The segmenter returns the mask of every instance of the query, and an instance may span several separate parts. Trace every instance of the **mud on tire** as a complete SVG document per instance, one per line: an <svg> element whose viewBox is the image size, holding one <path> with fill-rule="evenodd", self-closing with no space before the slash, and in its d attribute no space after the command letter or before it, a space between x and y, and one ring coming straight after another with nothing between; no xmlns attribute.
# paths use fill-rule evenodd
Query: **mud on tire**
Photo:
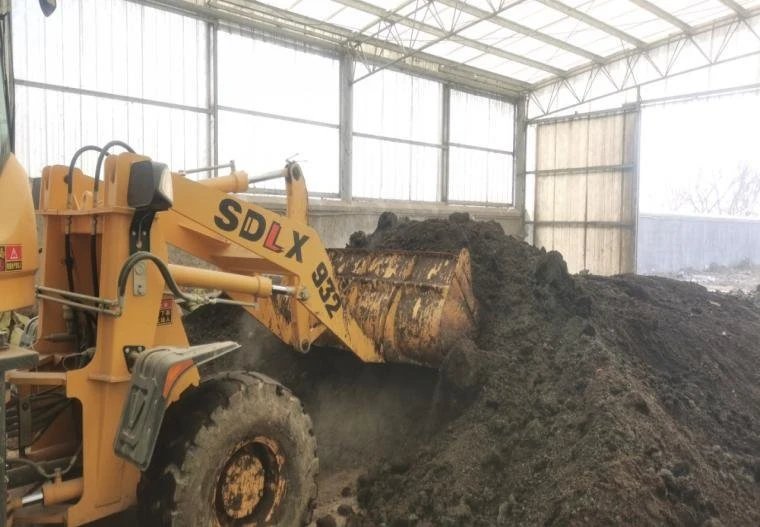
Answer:
<svg viewBox="0 0 760 527"><path fill-rule="evenodd" d="M137 490L139 525L149 527L176 527L250 525L302 526L310 522L316 500L318 464L315 439L310 418L304 413L300 401L286 388L263 375L249 372L222 373L202 384L168 409L151 465L143 474Z"/></svg>

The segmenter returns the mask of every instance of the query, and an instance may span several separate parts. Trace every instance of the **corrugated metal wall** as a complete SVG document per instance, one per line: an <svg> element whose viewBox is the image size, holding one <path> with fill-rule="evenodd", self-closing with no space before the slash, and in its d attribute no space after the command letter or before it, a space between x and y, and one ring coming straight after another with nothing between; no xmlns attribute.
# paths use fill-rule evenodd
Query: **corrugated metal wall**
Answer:
<svg viewBox="0 0 760 527"><path fill-rule="evenodd" d="M639 109L619 113L589 114L568 119L542 122L537 127L535 190L534 245L561 251L572 273L584 270L603 275L631 272L635 271L635 252L638 176L638 135Z"/></svg>
<svg viewBox="0 0 760 527"><path fill-rule="evenodd" d="M760 219L641 213L638 219L637 254L637 272L641 274L673 273L684 269L703 270L713 265L726 266L735 266L750 263L755 265L760 264Z"/></svg>

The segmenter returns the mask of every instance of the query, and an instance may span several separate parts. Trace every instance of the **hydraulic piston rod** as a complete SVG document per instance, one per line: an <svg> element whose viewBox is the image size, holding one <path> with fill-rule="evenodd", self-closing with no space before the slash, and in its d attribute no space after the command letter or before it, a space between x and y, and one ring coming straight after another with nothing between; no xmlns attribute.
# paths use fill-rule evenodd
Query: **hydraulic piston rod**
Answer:
<svg viewBox="0 0 760 527"><path fill-rule="evenodd" d="M194 287L209 289L216 289L229 292L248 294L258 297L272 297L274 287L271 279L263 276L249 276L219 271L194 268L180 265L170 264L169 269L172 276L179 286Z"/></svg>

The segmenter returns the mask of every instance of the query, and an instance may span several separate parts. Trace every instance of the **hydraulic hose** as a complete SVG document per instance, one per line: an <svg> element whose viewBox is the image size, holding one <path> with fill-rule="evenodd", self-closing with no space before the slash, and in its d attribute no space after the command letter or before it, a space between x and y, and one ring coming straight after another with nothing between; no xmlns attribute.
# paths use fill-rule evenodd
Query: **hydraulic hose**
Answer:
<svg viewBox="0 0 760 527"><path fill-rule="evenodd" d="M123 141L117 140L112 140L102 147L97 161L95 175L93 191L94 196L96 199L99 190L100 176L101 169L104 159L112 147L116 146L120 146L131 153L135 152L133 148Z"/></svg>
<svg viewBox="0 0 760 527"><path fill-rule="evenodd" d="M131 153L135 153L133 148L125 142L117 140L112 140L100 149L100 154L97 161L95 173L93 192L93 207L97 206L97 200L99 188L101 168L105 158L111 148L115 146L119 146ZM90 260L92 272L92 283L94 296L99 296L99 279L97 255L97 216L93 215L92 224L92 231L90 239Z"/></svg>
<svg viewBox="0 0 760 527"><path fill-rule="evenodd" d="M138 251L131 255L123 265L119 274L117 286L119 302L122 304L126 293L126 287L129 275L132 269L140 262L144 260L149 260L153 262L159 270L168 288L176 297L188 302L196 300L193 296L188 295L182 292L172 276L167 264L153 254L145 251Z"/></svg>
<svg viewBox="0 0 760 527"><path fill-rule="evenodd" d="M103 149L94 145L88 145L77 150L71 159L66 177L67 189L67 207L71 208L73 204L72 198L73 192L73 175L76 164L82 154L88 151L96 151L103 154ZM65 234L64 246L65 256L65 262L68 286L69 291L74 291L74 282L73 271L74 261L71 240L70 225L71 227L71 217L69 217ZM75 336L77 350L81 343L81 339L78 321L75 324ZM74 313L75 321L79 319L79 312L75 310Z"/></svg>
<svg viewBox="0 0 760 527"><path fill-rule="evenodd" d="M58 476L56 475L66 475L74 466L78 458L82 451L82 446L81 443L75 454L71 457L68 465L59 472L53 473L52 474L47 472L42 464L25 458L10 458L5 461L9 464L13 464L29 466L33 469L45 480L52 480Z"/></svg>
<svg viewBox="0 0 760 527"><path fill-rule="evenodd" d="M99 151L103 156L103 149L94 145L88 145L77 150L70 161L69 170L66 177L67 187L67 203L70 209L73 190L73 174L77 161L82 154L88 151Z"/></svg>

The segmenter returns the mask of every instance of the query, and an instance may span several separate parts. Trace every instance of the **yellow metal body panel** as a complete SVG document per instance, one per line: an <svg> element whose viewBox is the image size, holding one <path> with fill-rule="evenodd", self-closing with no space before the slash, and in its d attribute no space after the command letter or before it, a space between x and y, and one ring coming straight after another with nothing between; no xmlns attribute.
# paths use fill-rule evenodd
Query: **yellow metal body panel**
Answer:
<svg viewBox="0 0 760 527"><path fill-rule="evenodd" d="M66 395L81 402L81 427L84 490L79 501L62 512L68 526L77 526L122 511L134 504L139 470L113 453L113 443L130 379L123 351L126 346L143 345L147 347L169 344L177 346L187 345L187 339L181 323L181 313L173 301L167 308L172 312L171 323L159 324L159 314L164 298L163 280L156 267L147 266L148 286L145 296L133 296L131 277L123 313L119 318L98 314L96 351L91 361L83 368L65 372ZM102 201L92 210L92 180L77 170L74 175L74 207L67 210L65 175L69 168L60 166L44 169L40 209L44 219L44 262L41 275L42 285L68 290L64 261L63 233L69 230L75 259L74 290L79 293L92 294L89 241L93 223L93 214L97 214L97 254L100 296L104 298L117 298L117 274L129 255L129 231L133 211L126 206L128 176L131 163L148 158L132 155L107 158L100 193ZM44 336L66 331L61 305L51 301L40 301L40 336L36 349L49 354L65 354L74 352L70 342L48 342ZM152 229L152 253L166 260L167 250L160 229ZM58 376L42 374L39 380L43 386ZM28 384L34 382L34 373L30 373L22 380ZM71 437L55 437L58 443L70 441ZM42 508L39 519L48 512ZM36 516L26 518L31 522Z"/></svg>
<svg viewBox="0 0 760 527"><path fill-rule="evenodd" d="M35 274L38 266L38 251L36 225L33 202L27 174L18 162L14 155L10 155L0 173L0 292L0 313L32 305L35 301L34 296Z"/></svg>

